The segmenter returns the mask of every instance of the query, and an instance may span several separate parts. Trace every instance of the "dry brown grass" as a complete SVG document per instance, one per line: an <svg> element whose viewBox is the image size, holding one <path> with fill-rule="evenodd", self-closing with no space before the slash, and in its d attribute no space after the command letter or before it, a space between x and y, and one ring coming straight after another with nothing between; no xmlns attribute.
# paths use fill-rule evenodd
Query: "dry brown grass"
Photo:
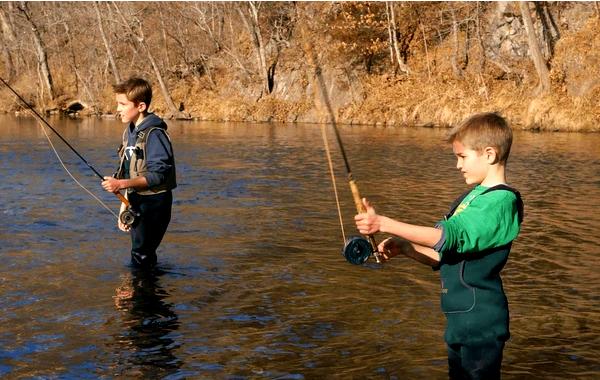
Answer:
<svg viewBox="0 0 600 380"><path fill-rule="evenodd" d="M335 55L320 54L325 73L339 75L339 83L330 95L336 107L336 117L340 123L409 126L452 126L472 113L484 111L497 111L506 116L513 127L520 129L575 131L600 131L600 34L596 32L599 22L598 18L592 17L584 27L577 31L565 31L556 46L551 68L552 91L544 96L535 96L537 78L532 62L524 60L512 64L513 76L503 76L497 67L488 63L480 73L479 62L481 54L476 45L469 50L469 64L464 71L464 78L455 78L449 59L452 52L450 40L439 46L429 48L428 55L432 75L429 78L426 58L423 48L413 48L409 63L412 72L409 76L377 73L366 74L358 68L351 89L338 68L344 66L344 62L335 62ZM177 106L182 103L185 111L195 119L233 121L321 122L328 120L327 112L314 92L314 78L303 80L293 101L286 101L274 95L260 95L260 82L255 76L238 74L232 67L215 67L213 72L215 83L210 83L205 76L169 81L169 88ZM57 71L55 77L60 98L53 104L38 104L39 95L33 80L21 77L13 86L33 104L47 108L56 107L68 100L63 94L72 93L72 73ZM282 58L277 74L292 73L303 78L309 73L299 43L293 46ZM114 97L109 86L99 96L99 112L114 113ZM20 110L13 97L5 88L0 97L0 109L12 112ZM155 95L151 109L160 114L168 114L168 108L159 90L155 87ZM318 51L324 52L328 45L321 40ZM360 88L358 96L347 96L348 92ZM351 100L343 103L342 98Z"/></svg>

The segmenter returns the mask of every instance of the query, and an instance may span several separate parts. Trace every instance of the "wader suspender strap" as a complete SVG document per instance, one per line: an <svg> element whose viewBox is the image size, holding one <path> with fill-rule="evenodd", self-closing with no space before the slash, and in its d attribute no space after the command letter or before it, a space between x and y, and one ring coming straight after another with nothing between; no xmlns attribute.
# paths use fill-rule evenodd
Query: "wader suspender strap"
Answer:
<svg viewBox="0 0 600 380"><path fill-rule="evenodd" d="M518 220L520 225L523 221L524 217L524 204L520 194L517 190L507 185L502 184L491 187L482 193L483 194L497 190L506 190L511 192L515 194L517 201Z"/></svg>
<svg viewBox="0 0 600 380"><path fill-rule="evenodd" d="M449 209L449 212L445 215L445 219L448 219L453 215L457 208L466 197L472 190L472 189L466 191L457 198L451 205Z"/></svg>
<svg viewBox="0 0 600 380"><path fill-rule="evenodd" d="M519 224L521 224L524 218L524 205L520 193L515 189L509 186L504 184L500 184L489 188L480 194L482 195L493 191L500 190L505 190L514 193L517 199L517 207ZM450 207L450 211L446 215L446 219L449 219L453 215L457 208L466 197L472 190L472 188L462 194L452 203Z"/></svg>

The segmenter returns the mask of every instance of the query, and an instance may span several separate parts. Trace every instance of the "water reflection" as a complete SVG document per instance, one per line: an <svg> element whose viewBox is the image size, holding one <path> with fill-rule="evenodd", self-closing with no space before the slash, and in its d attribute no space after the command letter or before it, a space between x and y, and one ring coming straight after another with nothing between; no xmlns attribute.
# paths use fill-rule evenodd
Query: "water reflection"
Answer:
<svg viewBox="0 0 600 380"><path fill-rule="evenodd" d="M0 378L302 378L447 379L443 335L444 318L439 309L439 276L427 268L402 257L379 268L347 265L340 253L342 241L319 125L222 124L187 122L169 122L182 179L175 193L173 219L158 256L164 272L143 277L123 267L129 260L129 236L118 232L112 217L68 178L53 156L36 122L0 116L3 132L0 136L0 259L5 269L0 277ZM505 351L503 379L600 378L600 277L595 269L600 263L597 227L600 223L600 134L536 134L517 132L509 166L510 183L520 190L526 202L526 217L522 232L515 244L503 276L510 304L512 336ZM466 190L450 148L443 142L444 130L339 126L361 192L384 214L425 225L433 225L447 209L449 200ZM112 143L120 138L121 126L114 121L87 121L56 120L51 122L102 173L112 172L116 158ZM339 150L332 150L346 233L353 233L354 208ZM109 204L118 207L113 196L100 189L97 178L62 144L56 144L77 178Z"/></svg>
<svg viewBox="0 0 600 380"><path fill-rule="evenodd" d="M115 338L116 344L119 350L117 354L116 375L124 375L128 377L152 378L163 377L177 372L181 365L181 360L174 354L179 345L175 339L180 323L177 315L173 310L173 304L167 301L170 295L160 284L160 280L166 273L163 269L143 270L132 268L131 272L122 276L122 284L117 288L114 298L115 307L121 313L121 323L123 330Z"/></svg>

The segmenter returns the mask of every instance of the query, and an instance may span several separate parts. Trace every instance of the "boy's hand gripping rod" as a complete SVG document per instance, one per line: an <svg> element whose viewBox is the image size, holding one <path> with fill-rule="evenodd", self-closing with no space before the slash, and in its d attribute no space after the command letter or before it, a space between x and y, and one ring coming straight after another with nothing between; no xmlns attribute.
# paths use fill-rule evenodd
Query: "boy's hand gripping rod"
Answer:
<svg viewBox="0 0 600 380"><path fill-rule="evenodd" d="M332 108L321 71L321 69L317 62L314 52L313 46L303 26L301 30L305 44L305 50L308 56L309 61L314 68L321 94L331 120L332 125L335 132L336 139L341 151L347 174L348 181L352 194L356 209L358 213L364 213L367 211L363 203L355 180L354 179L336 122L335 115ZM377 244L373 235L371 234L366 236L371 247L372 252L378 264L381 262L379 253L377 248ZM347 244L344 250L350 249ZM356 247L353 249L361 249ZM344 252L347 259L346 252Z"/></svg>
<svg viewBox="0 0 600 380"><path fill-rule="evenodd" d="M53 131L96 175L104 182L104 177L92 166L87 161L76 149L72 147L70 143L54 128L21 96L0 76L0 80L28 109L37 119ZM131 205L125 196L119 192L115 193L115 194L120 201L125 204L127 209L119 216L122 223L126 225L132 225L137 214L131 210Z"/></svg>

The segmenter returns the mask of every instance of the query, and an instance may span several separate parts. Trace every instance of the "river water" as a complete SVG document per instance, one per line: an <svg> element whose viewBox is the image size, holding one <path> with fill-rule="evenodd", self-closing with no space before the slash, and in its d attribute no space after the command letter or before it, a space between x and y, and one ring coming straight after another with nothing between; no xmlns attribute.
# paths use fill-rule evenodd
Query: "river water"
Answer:
<svg viewBox="0 0 600 380"><path fill-rule="evenodd" d="M439 307L439 274L407 258L396 258L382 266L369 262L363 266L348 265L341 255L342 237L319 126L188 122L172 122L169 129L175 146L179 185L174 194L173 219L159 251L159 267L155 274L142 275L129 268L129 236L117 230L115 218L70 179L51 151L39 125L31 118L0 117L0 262L0 376L6 378L273 378L282 379L349 378L446 379L446 354L442 336L445 322ZM510 304L512 337L506 346L503 373L505 379L599 378L600 374L600 248L596 239L600 218L600 135L516 132L508 173L509 182L520 190L526 203L526 219L502 276ZM345 126L339 127L360 190L382 214L419 224L434 225L454 198L466 189L449 146L443 142L444 130ZM122 126L116 120L52 119L52 123L100 173L113 173ZM118 200L100 188L98 179L54 135L53 140L74 176L116 211ZM354 234L352 197L346 184L343 162L330 132L330 139L346 234Z"/></svg>

